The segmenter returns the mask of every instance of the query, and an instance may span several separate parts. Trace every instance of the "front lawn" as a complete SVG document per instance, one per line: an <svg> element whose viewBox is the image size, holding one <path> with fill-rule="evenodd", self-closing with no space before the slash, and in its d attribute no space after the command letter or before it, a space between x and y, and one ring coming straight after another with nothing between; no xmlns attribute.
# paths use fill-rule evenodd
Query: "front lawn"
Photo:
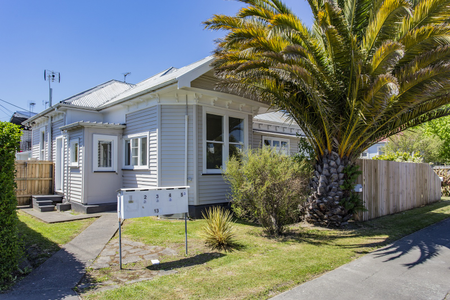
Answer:
<svg viewBox="0 0 450 300"><path fill-rule="evenodd" d="M123 237L148 244L169 247L179 250L176 257L164 257L159 265L152 266L150 261L140 267L152 270L162 269L177 270L176 274L156 277L152 280L126 285L119 285L117 289L101 292L88 292L82 295L85 299L253 299L268 298L336 268L357 258L366 253L450 216L450 198L445 198L438 203L363 223L352 223L345 229L328 229L296 225L291 226L288 234L279 238L266 237L260 227L241 222L235 224L238 246L234 251L226 252L212 251L205 247L199 235L205 222L201 220L190 221L188 225L189 257L184 257L184 222L161 220L154 218L127 219L123 226ZM109 272L117 272L118 266L103 269L102 276L106 278ZM87 274L95 283L97 273L91 272Z"/></svg>
<svg viewBox="0 0 450 300"><path fill-rule="evenodd" d="M50 257L61 248L61 246L72 240L76 236L91 224L94 222L95 218L81 220L61 223L47 224L19 210L18 215L19 220L18 225L18 230L20 239L23 246L23 256L20 261L20 270L15 274L19 279L27 274L37 267Z"/></svg>

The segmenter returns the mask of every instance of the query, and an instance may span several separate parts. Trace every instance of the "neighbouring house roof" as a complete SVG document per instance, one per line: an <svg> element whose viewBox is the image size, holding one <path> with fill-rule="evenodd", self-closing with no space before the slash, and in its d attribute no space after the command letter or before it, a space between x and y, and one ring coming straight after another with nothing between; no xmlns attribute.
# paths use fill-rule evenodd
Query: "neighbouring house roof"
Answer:
<svg viewBox="0 0 450 300"><path fill-rule="evenodd" d="M60 130L71 130L82 127L92 127L99 128L118 129L122 129L127 128L125 124L116 123L98 122L83 121L79 121L66 125L60 127Z"/></svg>
<svg viewBox="0 0 450 300"><path fill-rule="evenodd" d="M61 101L61 103L84 107L96 108L109 101L116 96L132 88L135 85L115 80L111 80L106 82L73 96Z"/></svg>
<svg viewBox="0 0 450 300"><path fill-rule="evenodd" d="M15 111L11 117L9 122L20 126L23 128L22 122L35 115L37 114L29 111Z"/></svg>
<svg viewBox="0 0 450 300"><path fill-rule="evenodd" d="M278 123L282 124L295 126L298 127L298 126L293 119L289 118L289 116L283 112L279 111L275 112L271 112L257 115L254 117L254 121L257 122L267 122Z"/></svg>

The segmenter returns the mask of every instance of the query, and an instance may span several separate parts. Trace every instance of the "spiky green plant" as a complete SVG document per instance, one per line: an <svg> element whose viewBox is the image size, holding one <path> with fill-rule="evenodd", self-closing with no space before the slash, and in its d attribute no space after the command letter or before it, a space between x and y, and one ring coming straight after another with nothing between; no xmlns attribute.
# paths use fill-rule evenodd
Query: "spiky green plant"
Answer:
<svg viewBox="0 0 450 300"><path fill-rule="evenodd" d="M221 79L218 89L269 103L286 112L301 128L314 149L316 157L316 171L311 183L313 193L307 204L307 220L324 225L339 225L350 218L349 212L339 204L342 198L348 196L349 191L341 191L340 186L344 175L341 170L350 164L367 148L385 138L421 123L450 114L450 109L442 106L450 102L448 90L450 86L450 24L450 0L308 0L315 20L312 28L307 28L297 16L279 0L237 0L249 5L240 10L236 16L215 15L204 23L207 29L227 31L226 37L218 41L214 65L217 76Z"/></svg>
<svg viewBox="0 0 450 300"><path fill-rule="evenodd" d="M202 213L203 217L206 221L206 225L203 227L202 236L205 240L206 245L214 249L222 250L230 248L233 244L235 235L232 218L233 219L231 211L222 208L218 206L207 208L206 213Z"/></svg>

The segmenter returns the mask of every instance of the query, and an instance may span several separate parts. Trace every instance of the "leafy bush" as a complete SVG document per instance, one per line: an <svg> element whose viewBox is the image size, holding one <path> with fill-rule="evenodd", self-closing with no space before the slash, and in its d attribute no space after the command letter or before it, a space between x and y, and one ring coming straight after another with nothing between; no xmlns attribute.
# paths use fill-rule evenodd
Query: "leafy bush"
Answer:
<svg viewBox="0 0 450 300"><path fill-rule="evenodd" d="M203 228L203 233L202 235L205 239L206 244L213 249L225 249L231 247L234 241L234 231L231 211L216 206L210 208L206 210L206 216L203 212L202 214L205 219L207 223Z"/></svg>
<svg viewBox="0 0 450 300"><path fill-rule="evenodd" d="M441 183L441 190L442 196L450 197L450 177L449 170L447 169L434 169L435 173L440 177L443 177L443 181Z"/></svg>
<svg viewBox="0 0 450 300"><path fill-rule="evenodd" d="M226 166L224 176L231 186L231 202L233 211L238 217L261 224L269 234L279 234L283 233L287 224L291 224L299 219L299 213L298 206L305 201L309 190L308 185L312 170L310 163L303 161L299 162L288 156L278 154L269 148L250 150L239 158L231 157Z"/></svg>
<svg viewBox="0 0 450 300"><path fill-rule="evenodd" d="M406 152L402 152L396 151L398 152L387 152L384 154L373 157L374 160L381 160L392 161L403 162L422 163L423 159L421 155L417 152L408 153Z"/></svg>
<svg viewBox="0 0 450 300"><path fill-rule="evenodd" d="M19 126L6 122L0 122L0 192L0 282L0 288L5 286L12 278L12 273L17 270L18 259L20 249L18 237L17 226L18 219L16 212L17 201L15 193L16 184L15 183L15 153L19 148L21 132Z"/></svg>
<svg viewBox="0 0 450 300"><path fill-rule="evenodd" d="M343 171L345 175L344 184L340 188L344 191L346 196L340 201L340 205L342 205L350 214L354 214L359 211L366 211L363 200L359 197L358 193L354 192L354 189L356 185L356 180L358 176L363 173L359 169L359 165L347 165Z"/></svg>

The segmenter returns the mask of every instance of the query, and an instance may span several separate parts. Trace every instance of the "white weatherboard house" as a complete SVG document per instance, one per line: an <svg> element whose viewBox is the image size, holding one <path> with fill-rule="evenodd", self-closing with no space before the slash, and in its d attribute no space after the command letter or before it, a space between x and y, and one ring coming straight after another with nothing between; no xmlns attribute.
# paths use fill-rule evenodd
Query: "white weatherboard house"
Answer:
<svg viewBox="0 0 450 300"><path fill-rule="evenodd" d="M215 204L227 204L228 186L221 175L221 169L230 155L239 151L264 144L289 154L297 153L299 126L291 123L280 112L269 112L266 104L214 90L216 80L211 65L213 57L208 57L180 69L170 68L135 85L112 80L62 101L28 119L26 123L32 125L32 157L41 160L52 160L55 164L55 189L76 210L86 212L115 209L117 190L121 188L131 188L189 186L189 212L192 217L200 217L202 208Z"/></svg>

